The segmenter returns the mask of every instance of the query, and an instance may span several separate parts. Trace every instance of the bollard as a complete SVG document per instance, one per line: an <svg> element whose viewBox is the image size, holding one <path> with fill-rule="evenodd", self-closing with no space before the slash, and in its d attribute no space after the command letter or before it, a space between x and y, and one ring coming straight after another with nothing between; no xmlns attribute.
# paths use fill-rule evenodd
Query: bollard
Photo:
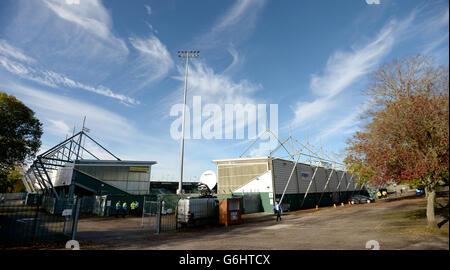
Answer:
<svg viewBox="0 0 450 270"><path fill-rule="evenodd" d="M318 205L316 205L316 210L318 210Z"/></svg>
<svg viewBox="0 0 450 270"><path fill-rule="evenodd" d="M351 205L350 201L348 202L349 206Z"/></svg>
<svg viewBox="0 0 450 270"><path fill-rule="evenodd" d="M333 204L334 208L336 208L336 204Z"/></svg>
<svg viewBox="0 0 450 270"><path fill-rule="evenodd" d="M344 206L344 203L342 201L341 206Z"/></svg>

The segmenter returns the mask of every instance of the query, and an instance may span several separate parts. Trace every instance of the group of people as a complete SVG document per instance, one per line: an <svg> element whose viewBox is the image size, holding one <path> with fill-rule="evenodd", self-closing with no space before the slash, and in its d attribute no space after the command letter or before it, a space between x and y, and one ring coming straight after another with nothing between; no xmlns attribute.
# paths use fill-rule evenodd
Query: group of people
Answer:
<svg viewBox="0 0 450 270"><path fill-rule="evenodd" d="M385 191L381 191L383 192L378 191L376 195L377 195L378 198L387 197L388 193Z"/></svg>
<svg viewBox="0 0 450 270"><path fill-rule="evenodd" d="M119 200L116 204L116 216L117 218L120 214L124 219L127 214L136 215L138 215L139 203L137 200L133 201L130 205L130 209L128 209L128 205L126 201L123 202L123 203Z"/></svg>

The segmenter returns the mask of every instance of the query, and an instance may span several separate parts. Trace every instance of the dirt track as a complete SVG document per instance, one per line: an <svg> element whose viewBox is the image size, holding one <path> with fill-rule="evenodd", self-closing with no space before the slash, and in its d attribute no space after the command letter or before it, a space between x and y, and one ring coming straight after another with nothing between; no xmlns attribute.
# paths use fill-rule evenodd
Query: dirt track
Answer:
<svg viewBox="0 0 450 270"><path fill-rule="evenodd" d="M245 215L243 224L226 227L212 227L194 228L181 232L156 235L140 228L141 219L137 218L118 219L102 218L84 219L80 220L78 238L80 239L81 249L119 249L192 250L201 249L224 250L262 250L266 249L283 250L362 250L366 249L366 242L370 240L376 240L382 250L403 249L413 249L417 250L432 249L449 250L449 231L448 222L444 224L440 230L431 232L425 229L426 220L424 217L425 199L420 198L360 205L329 207L317 210L309 210L289 212L284 215L282 221L277 223L273 215L264 213ZM445 218L438 216L438 222Z"/></svg>

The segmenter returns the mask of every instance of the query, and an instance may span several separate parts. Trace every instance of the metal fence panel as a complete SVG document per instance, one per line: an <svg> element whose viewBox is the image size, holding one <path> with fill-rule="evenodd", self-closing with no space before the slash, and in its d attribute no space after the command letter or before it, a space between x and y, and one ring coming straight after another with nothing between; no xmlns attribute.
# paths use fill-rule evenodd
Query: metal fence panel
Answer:
<svg viewBox="0 0 450 270"><path fill-rule="evenodd" d="M94 212L94 208L96 201L96 196L86 196L81 198L80 211L82 213L92 213Z"/></svg>
<svg viewBox="0 0 450 270"><path fill-rule="evenodd" d="M236 195L242 198L242 213L245 214L261 212L263 209L260 193L256 194L248 194Z"/></svg>
<svg viewBox="0 0 450 270"><path fill-rule="evenodd" d="M27 193L0 193L0 202L6 200L24 200L26 197Z"/></svg>
<svg viewBox="0 0 450 270"><path fill-rule="evenodd" d="M142 227L156 233L164 232L173 231L177 229L177 222L176 215L175 211L166 211L164 208L164 201L144 201L143 207L142 222Z"/></svg>
<svg viewBox="0 0 450 270"><path fill-rule="evenodd" d="M72 214L70 215L54 214L47 210L48 205L43 204L44 200L48 204L52 204L52 200L35 195L31 203L24 200L5 200L0 203L0 246L3 248L10 248L16 246L24 246L24 245L48 243L56 241L69 240L73 234L74 223L73 219L75 211L74 209L75 203L72 201L63 200L60 202L63 214Z"/></svg>

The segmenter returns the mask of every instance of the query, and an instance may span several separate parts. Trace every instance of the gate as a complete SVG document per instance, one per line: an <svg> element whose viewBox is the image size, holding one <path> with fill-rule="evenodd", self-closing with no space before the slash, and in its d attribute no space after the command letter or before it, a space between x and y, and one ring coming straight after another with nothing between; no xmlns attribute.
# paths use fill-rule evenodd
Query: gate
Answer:
<svg viewBox="0 0 450 270"><path fill-rule="evenodd" d="M238 193L232 195L238 198L241 198L242 202L242 213L245 214L256 213L264 211L263 205L261 200L261 196L258 192L258 194L251 194L247 193L247 194L242 193L242 195Z"/></svg>
<svg viewBox="0 0 450 270"><path fill-rule="evenodd" d="M165 205L164 201L148 201L144 198L142 218L142 227L151 231L157 234L161 232L176 231L177 229L177 222L176 211L171 211L171 209L165 209Z"/></svg>
<svg viewBox="0 0 450 270"><path fill-rule="evenodd" d="M63 213L57 214L53 214L47 211L45 205L43 205L44 198L41 195L33 194L24 200L20 199L7 199L0 202L0 248L9 248L19 246L28 246L31 244L45 244L60 241L66 241L75 237L76 229L76 220L79 208L79 202L65 200L60 202L63 209Z"/></svg>

